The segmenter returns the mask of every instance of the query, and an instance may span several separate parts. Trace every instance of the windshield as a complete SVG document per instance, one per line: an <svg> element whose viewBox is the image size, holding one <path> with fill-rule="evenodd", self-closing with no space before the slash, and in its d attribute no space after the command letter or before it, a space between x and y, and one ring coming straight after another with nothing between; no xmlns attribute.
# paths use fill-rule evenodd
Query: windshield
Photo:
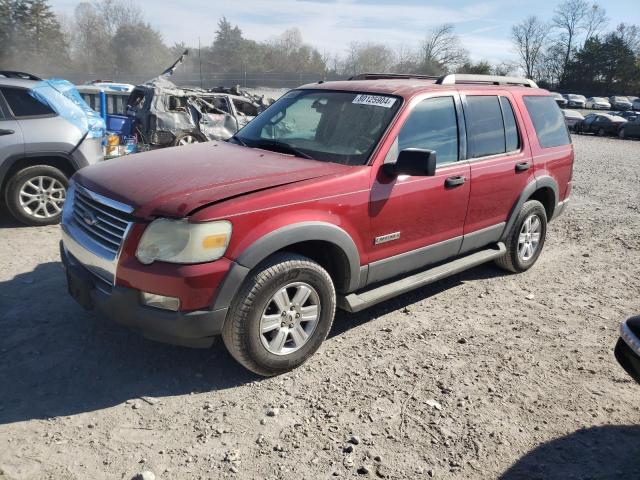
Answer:
<svg viewBox="0 0 640 480"><path fill-rule="evenodd" d="M322 90L295 90L287 93L234 136L231 140L249 147L266 149L295 155L300 157L351 165L364 165L377 145L382 135L400 107L401 99L393 96Z"/></svg>

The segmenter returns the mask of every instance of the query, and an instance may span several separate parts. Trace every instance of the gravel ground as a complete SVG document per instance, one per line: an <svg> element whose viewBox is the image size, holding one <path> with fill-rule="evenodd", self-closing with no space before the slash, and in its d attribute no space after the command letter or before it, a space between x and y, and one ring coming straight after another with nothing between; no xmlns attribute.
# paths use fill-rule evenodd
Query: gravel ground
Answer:
<svg viewBox="0 0 640 480"><path fill-rule="evenodd" d="M208 350L190 350L153 343L78 307L67 294L58 256L58 227L22 228L4 216L0 224L0 479L129 479L147 469L158 479L359 477L470 479L640 479L640 386L631 383L611 355L620 320L640 311L640 164L640 142L577 136L574 192L570 209L550 226L547 245L536 267L522 275L508 275L488 264L355 315L339 313L330 338L310 362L291 374L265 380L249 374L236 364L220 345Z"/></svg>

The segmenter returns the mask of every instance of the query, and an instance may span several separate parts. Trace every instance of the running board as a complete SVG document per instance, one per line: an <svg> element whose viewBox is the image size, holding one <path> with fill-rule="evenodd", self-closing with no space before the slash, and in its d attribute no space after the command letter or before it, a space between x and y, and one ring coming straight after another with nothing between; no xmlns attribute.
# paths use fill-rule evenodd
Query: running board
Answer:
<svg viewBox="0 0 640 480"><path fill-rule="evenodd" d="M507 252L504 243L499 242L492 248L479 251L452 261L375 288L361 292L338 297L338 304L339 308L355 313L396 296L432 283L503 256Z"/></svg>

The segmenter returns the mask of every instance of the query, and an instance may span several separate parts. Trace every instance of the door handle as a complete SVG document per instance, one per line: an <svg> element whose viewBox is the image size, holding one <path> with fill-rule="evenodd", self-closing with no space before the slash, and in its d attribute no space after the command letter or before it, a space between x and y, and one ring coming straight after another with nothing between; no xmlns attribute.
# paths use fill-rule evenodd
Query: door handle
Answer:
<svg viewBox="0 0 640 480"><path fill-rule="evenodd" d="M520 172L528 170L530 167L531 166L529 162L524 162L516 164L515 169L516 172Z"/></svg>
<svg viewBox="0 0 640 480"><path fill-rule="evenodd" d="M451 188L463 185L467 179L463 176L453 176L446 179L444 184L446 188Z"/></svg>
<svg viewBox="0 0 640 480"><path fill-rule="evenodd" d="M14 134L15 132L14 130L6 129L0 129L0 136L9 135Z"/></svg>

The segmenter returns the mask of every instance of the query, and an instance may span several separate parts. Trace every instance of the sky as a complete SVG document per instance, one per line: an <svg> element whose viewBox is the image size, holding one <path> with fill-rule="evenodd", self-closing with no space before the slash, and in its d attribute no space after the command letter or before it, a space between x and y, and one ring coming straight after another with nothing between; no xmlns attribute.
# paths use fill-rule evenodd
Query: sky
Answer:
<svg viewBox="0 0 640 480"><path fill-rule="evenodd" d="M199 37L202 45L212 44L218 20L222 15L241 28L245 37L260 41L270 39L295 26L301 30L304 41L314 46L324 53L343 55L349 42L382 42L394 47L416 47L431 27L444 23L452 23L474 61L485 59L494 62L513 59L515 55L509 39L511 26L529 15L536 15L549 20L559 0L402 0L398 1L362 0L239 0L232 1L205 0L137 0L136 4L143 10L146 20L162 33L164 40L170 45L182 41L191 46L197 46ZM640 0L600 0L600 4L609 13L611 29L620 22L640 24ZM49 0L55 12L72 15L78 0Z"/></svg>

